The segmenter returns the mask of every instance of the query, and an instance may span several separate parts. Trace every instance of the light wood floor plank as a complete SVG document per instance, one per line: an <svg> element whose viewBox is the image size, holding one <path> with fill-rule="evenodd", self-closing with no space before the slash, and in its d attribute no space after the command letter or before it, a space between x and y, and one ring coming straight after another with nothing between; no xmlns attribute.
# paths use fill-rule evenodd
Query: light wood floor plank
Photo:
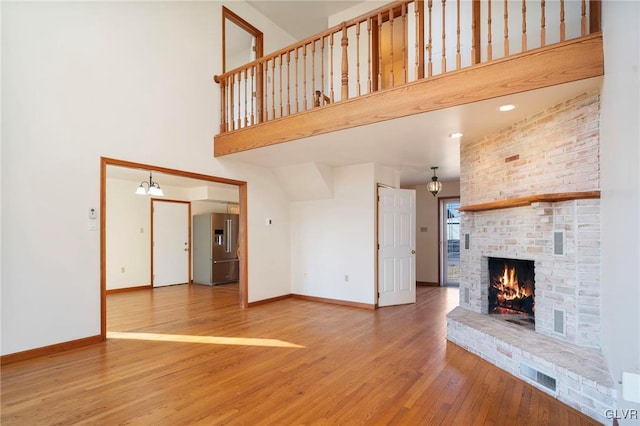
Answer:
<svg viewBox="0 0 640 426"><path fill-rule="evenodd" d="M566 424L597 425L594 421L453 344L447 342L445 314L457 304L457 289L418 286L417 304L369 310L290 298L242 310L238 309L237 285L213 286L185 285L112 294L108 296L108 330L116 333L104 343L46 357L7 364L1 369L1 425L133 424L138 425L318 425L385 424L403 425Z"/></svg>

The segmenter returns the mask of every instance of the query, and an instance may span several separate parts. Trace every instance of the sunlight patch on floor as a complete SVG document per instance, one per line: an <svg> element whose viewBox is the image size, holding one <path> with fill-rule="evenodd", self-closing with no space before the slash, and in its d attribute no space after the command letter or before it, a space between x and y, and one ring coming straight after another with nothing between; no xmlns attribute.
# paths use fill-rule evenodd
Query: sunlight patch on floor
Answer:
<svg viewBox="0 0 640 426"><path fill-rule="evenodd" d="M197 343L226 345L249 346L275 347L296 348L304 348L304 346L276 339L251 338L233 337L204 336L190 335L182 335L147 333L121 332L116 332L112 331L107 333L107 339L118 339L141 340L187 343Z"/></svg>

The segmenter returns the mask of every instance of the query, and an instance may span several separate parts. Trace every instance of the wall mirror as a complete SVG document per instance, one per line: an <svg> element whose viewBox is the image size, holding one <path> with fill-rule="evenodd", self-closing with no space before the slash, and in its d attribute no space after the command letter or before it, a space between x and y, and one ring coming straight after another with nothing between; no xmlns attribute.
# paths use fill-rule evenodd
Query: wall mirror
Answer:
<svg viewBox="0 0 640 426"><path fill-rule="evenodd" d="M222 47L223 56L222 60L223 72L229 71L242 65L246 64L263 55L263 33L243 19L227 8L223 6L222 9L223 20Z"/></svg>

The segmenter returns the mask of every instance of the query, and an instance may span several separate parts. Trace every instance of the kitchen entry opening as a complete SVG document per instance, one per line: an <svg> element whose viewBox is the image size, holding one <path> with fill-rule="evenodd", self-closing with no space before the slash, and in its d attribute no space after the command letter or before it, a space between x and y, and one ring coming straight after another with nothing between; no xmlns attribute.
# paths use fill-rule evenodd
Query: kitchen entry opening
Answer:
<svg viewBox="0 0 640 426"><path fill-rule="evenodd" d="M441 199L441 205L440 214L441 222L440 226L441 230L441 285L446 286L459 286L460 280L460 215L459 211L460 205L460 201L457 197L456 199Z"/></svg>
<svg viewBox="0 0 640 426"><path fill-rule="evenodd" d="M535 281L534 262L529 260L510 259L489 257L488 262L489 279L488 304L488 314L500 315L501 319L530 328L535 330Z"/></svg>

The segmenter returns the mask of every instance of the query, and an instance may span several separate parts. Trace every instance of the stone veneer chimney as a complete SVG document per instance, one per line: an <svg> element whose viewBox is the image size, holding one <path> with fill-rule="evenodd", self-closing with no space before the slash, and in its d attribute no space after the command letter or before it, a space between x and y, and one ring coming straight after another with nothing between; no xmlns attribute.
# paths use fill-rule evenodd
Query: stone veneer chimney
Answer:
<svg viewBox="0 0 640 426"><path fill-rule="evenodd" d="M448 339L598 420L606 424L605 411L615 406L615 388L600 352L600 268L599 129L600 100L598 91L591 91L554 106L498 132L477 140L461 143L461 154L461 255L460 306L448 315ZM497 320L488 315L489 257L535 261L535 331Z"/></svg>
<svg viewBox="0 0 640 426"><path fill-rule="evenodd" d="M475 212L462 212L461 235L469 235L469 249L461 251L461 295L468 289L469 301L461 299L461 305L476 312L488 313L488 256L535 261L536 283L536 331L580 346L600 347L600 203L598 199L578 199L559 202L536 202L530 205ZM462 207L544 194L572 194L599 190L599 94L591 92L552 107L496 134L461 145L461 199ZM561 332L556 331L555 320L560 320L559 314L564 322ZM561 254L557 254L556 244L561 244Z"/></svg>

